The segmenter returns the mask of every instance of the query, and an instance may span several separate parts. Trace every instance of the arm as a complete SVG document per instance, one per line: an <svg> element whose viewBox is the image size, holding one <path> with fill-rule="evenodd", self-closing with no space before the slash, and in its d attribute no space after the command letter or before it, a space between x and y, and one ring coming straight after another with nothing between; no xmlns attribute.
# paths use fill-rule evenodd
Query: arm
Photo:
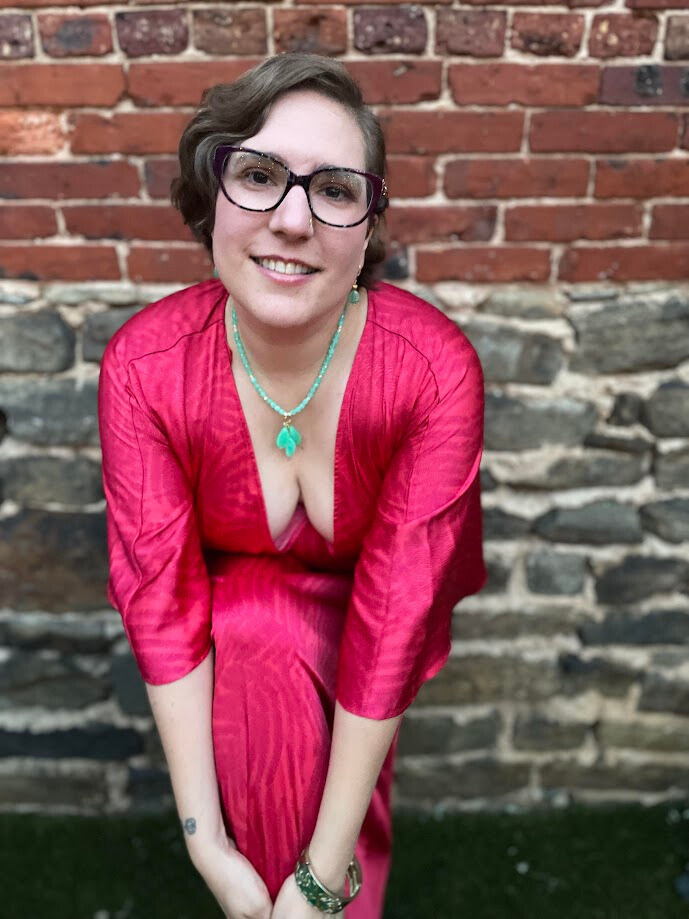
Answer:
<svg viewBox="0 0 689 919"><path fill-rule="evenodd" d="M315 829L309 848L309 855L316 875L329 889L343 893L346 870L353 857L357 840L382 766L403 714L384 720L365 718L349 712L336 701L333 733L328 772Z"/></svg>
<svg viewBox="0 0 689 919"><path fill-rule="evenodd" d="M211 721L214 651L212 650L194 670L180 679L164 685L145 685L168 765L177 810L184 829L184 839L191 859L195 864L208 846L236 847L235 842L226 836L220 806L212 740Z"/></svg>

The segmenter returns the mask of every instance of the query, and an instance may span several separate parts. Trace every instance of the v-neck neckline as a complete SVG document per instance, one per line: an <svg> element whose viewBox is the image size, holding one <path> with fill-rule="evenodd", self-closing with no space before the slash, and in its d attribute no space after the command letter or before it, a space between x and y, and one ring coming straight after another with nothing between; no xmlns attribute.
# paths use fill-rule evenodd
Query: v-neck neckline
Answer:
<svg viewBox="0 0 689 919"><path fill-rule="evenodd" d="M312 529L325 544L330 552L334 552L338 539L339 475L341 442L343 437L344 419L349 415L349 405L356 375L359 371L366 337L372 324L373 293L367 288L367 313L365 323L355 353L345 387L338 419L334 452L333 487L333 540L327 540L312 524L301 501L297 505L291 519L277 539L281 546L277 545L271 534L266 504L257 461L251 435L232 370L234 355L227 338L227 327L225 319L230 292L223 287L219 302L220 324L222 335L223 351L226 357L231 390L236 403L241 420L242 434L246 452L249 457L256 493L258 497L259 511L264 537L272 551L277 554L284 554L291 548L305 525L310 525ZM301 514L302 520L296 520Z"/></svg>

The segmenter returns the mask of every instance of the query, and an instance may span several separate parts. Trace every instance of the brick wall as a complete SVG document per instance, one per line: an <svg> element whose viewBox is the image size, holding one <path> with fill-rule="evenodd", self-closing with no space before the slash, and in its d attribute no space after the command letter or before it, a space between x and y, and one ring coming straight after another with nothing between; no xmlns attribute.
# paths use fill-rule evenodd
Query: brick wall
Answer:
<svg viewBox="0 0 689 919"><path fill-rule="evenodd" d="M343 59L384 123L389 153L388 280L426 296L465 328L481 355L487 379L486 448L483 475L489 586L456 611L453 656L442 674L425 686L405 720L398 759L396 805L419 807L534 805L579 798L653 800L686 792L689 767L689 284L689 1L683 0L457 3L250 2L246 4L0 1L0 663L0 807L134 809L169 800L164 764L143 690L119 623L103 594L107 567L95 402L99 358L109 337L133 312L167 292L210 276L211 264L167 201L178 138L206 86L236 77L274 51L311 50Z"/></svg>

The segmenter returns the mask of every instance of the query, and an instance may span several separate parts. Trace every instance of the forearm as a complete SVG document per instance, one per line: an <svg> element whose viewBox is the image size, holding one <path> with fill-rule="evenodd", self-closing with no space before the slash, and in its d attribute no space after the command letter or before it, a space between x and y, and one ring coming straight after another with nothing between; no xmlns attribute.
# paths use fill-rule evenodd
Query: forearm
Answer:
<svg viewBox="0 0 689 919"><path fill-rule="evenodd" d="M332 741L327 777L314 833L309 846L309 853L316 876L330 889L342 891L347 868L353 857L356 844L378 778L402 715L382 721L360 717L349 712L336 701Z"/></svg>
<svg viewBox="0 0 689 919"><path fill-rule="evenodd" d="M215 765L212 735L212 714L214 651L212 647L206 658L193 670L180 679L164 685L145 684L153 713L167 761L178 814L182 822L194 821L185 825L183 832L190 858L194 861L199 852L209 845L226 845L228 841L222 818Z"/></svg>

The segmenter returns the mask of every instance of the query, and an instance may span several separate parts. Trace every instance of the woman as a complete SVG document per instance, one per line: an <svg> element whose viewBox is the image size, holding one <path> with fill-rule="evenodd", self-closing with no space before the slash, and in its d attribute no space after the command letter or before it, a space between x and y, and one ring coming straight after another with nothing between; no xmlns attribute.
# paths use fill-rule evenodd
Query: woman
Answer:
<svg viewBox="0 0 689 919"><path fill-rule="evenodd" d="M119 612L151 700L190 857L228 917L311 919L327 912L353 919L381 919L391 853L390 787L399 723L422 683L440 670L449 655L451 611L458 600L484 586L478 474L484 421L481 366L466 337L442 312L413 294L375 280L375 266L384 259L380 222L387 204L384 141L380 127L342 63L299 52L271 57L233 83L209 89L179 144L181 175L173 184L172 201L212 255L218 276L146 306L114 335L103 357L98 397L110 558L109 598Z"/></svg>

